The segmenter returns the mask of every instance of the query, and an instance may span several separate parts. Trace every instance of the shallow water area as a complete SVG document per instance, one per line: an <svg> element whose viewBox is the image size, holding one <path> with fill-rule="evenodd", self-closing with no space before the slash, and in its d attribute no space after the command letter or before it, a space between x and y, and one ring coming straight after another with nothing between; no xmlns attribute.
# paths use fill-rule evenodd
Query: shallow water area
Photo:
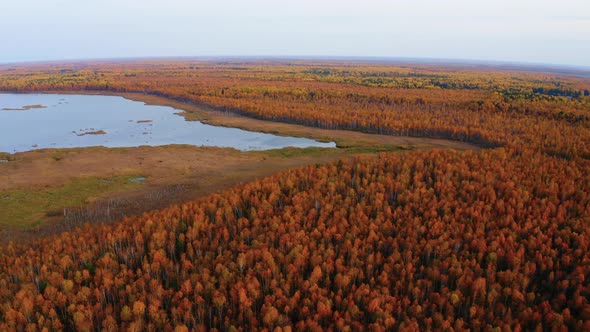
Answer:
<svg viewBox="0 0 590 332"><path fill-rule="evenodd" d="M197 121L187 121L177 113L182 111L166 106L148 105L116 96L87 95L31 94L0 94L0 152L19 152L45 148L67 148L97 146L114 147L132 147L145 145L154 146L174 144L186 144L200 146L230 147L245 151L277 149L289 146L296 147L335 147L335 142L325 143L306 138L286 137L263 133L247 131L235 128L218 127L204 124Z"/></svg>

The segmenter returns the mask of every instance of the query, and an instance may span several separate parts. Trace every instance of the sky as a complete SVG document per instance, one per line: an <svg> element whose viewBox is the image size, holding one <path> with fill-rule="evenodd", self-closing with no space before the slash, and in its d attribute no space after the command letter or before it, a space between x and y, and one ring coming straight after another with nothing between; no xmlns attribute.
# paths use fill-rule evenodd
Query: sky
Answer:
<svg viewBox="0 0 590 332"><path fill-rule="evenodd" d="M176 56L334 56L460 59L556 64L590 67L590 0L413 0L222 0L214 1L190 0L0 0L0 63L52 60Z"/></svg>

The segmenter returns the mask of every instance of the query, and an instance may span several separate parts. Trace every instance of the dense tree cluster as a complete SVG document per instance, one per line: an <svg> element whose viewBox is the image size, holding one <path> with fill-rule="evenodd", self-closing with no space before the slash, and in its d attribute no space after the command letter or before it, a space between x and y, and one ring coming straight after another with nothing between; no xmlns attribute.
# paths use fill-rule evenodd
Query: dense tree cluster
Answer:
<svg viewBox="0 0 590 332"><path fill-rule="evenodd" d="M94 90L120 92L140 92L164 96L182 101L203 104L217 108L263 119L296 123L325 128L349 129L374 133L447 138L475 143L488 147L506 146L531 148L571 158L579 156L590 159L590 99L584 92L590 88L588 80L574 76L554 74L418 65L378 65L334 63L278 62L226 63L199 61L134 61L122 64L106 63L53 64L21 67L15 66L0 67L0 90L21 92L58 90L65 91Z"/></svg>
<svg viewBox="0 0 590 332"><path fill-rule="evenodd" d="M422 152L402 155L387 154L295 169L186 204L132 218L113 225L91 227L43 240L28 249L9 246L0 256L0 329L102 329L163 330L209 329L230 330L317 330L321 327L342 330L403 330L452 329L459 330L504 327L516 329L555 328L590 330L589 284L590 252L590 170L588 162L498 149L484 153L441 151Z"/></svg>
<svg viewBox="0 0 590 332"><path fill-rule="evenodd" d="M144 92L260 118L328 128L342 128L383 134L440 137L473 142L492 149L465 152L439 151L386 154L294 169L191 202L130 218L111 225L88 225L78 230L39 240L31 246L12 244L0 250L0 330L195 330L249 330L298 331L327 329L347 331L368 330L523 330L590 330L590 117L589 82L584 78L555 74L432 66L289 62L214 62L188 61L146 61L10 66L0 66L0 90L20 92L43 91L79 91Z"/></svg>

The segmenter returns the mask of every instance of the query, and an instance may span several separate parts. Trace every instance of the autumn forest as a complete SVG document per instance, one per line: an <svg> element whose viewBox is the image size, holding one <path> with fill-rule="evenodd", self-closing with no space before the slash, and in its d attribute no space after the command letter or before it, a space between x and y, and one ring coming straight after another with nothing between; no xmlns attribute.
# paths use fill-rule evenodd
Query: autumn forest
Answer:
<svg viewBox="0 0 590 332"><path fill-rule="evenodd" d="M343 331L590 330L590 73L538 68L366 62L275 60L207 60L169 59L1 65L0 91L15 93L52 92L121 94L134 93L161 97L216 113L331 130L337 129L371 134L434 138L470 143L477 147L471 150L427 149L358 154L325 163L310 163L168 207L126 217L114 223L91 222L80 227L25 243L12 242L0 249L0 331L78 330L83 331L257 331Z"/></svg>

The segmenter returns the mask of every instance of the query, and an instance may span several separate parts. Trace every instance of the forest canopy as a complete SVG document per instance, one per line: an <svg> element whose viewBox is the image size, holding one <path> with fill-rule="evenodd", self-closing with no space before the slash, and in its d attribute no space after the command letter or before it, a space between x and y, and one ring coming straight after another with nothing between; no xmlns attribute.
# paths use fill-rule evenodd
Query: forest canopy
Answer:
<svg viewBox="0 0 590 332"><path fill-rule="evenodd" d="M486 147L507 146L532 149L571 158L576 157L590 158L590 97L587 92L590 88L590 81L585 77L554 73L499 70L491 68L465 68L457 66L364 64L360 63L277 61L155 61L105 62L98 63L52 64L30 66L0 66L0 90L16 92L67 91L137 92L157 95L262 119L294 123L330 129L347 129L373 133L446 138L476 143Z"/></svg>
<svg viewBox="0 0 590 332"><path fill-rule="evenodd" d="M0 66L0 90L16 92L72 91L109 93L140 92L205 106L211 109L269 120L374 133L446 138L479 144L483 149L476 151L437 150L379 154L296 168L180 205L127 218L113 225L95 224L36 241L30 246L12 244L0 250L0 330L200 330L246 330L301 331L326 329L348 331L373 330L520 330L551 329L590 330L590 132L590 83L583 77L562 74L448 66L313 62L225 61L146 61Z"/></svg>

